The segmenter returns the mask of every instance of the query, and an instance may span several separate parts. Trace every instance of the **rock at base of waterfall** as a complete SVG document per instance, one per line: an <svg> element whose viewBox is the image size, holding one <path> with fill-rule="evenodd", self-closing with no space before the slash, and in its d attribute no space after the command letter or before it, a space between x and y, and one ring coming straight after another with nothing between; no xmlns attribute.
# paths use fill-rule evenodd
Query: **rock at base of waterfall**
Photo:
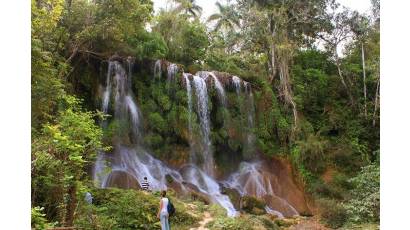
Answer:
<svg viewBox="0 0 410 230"><path fill-rule="evenodd" d="M189 196L194 200L197 200L202 202L207 205L211 203L211 201L209 197L210 196L206 194L202 192L201 192L197 186L188 182L183 182L183 184L188 191Z"/></svg>
<svg viewBox="0 0 410 230"><path fill-rule="evenodd" d="M111 172L107 179L107 187L112 187L130 189L137 189L137 190L141 189L140 185L136 179L132 176L126 172L120 171L115 171Z"/></svg>
<svg viewBox="0 0 410 230"><path fill-rule="evenodd" d="M297 216L298 214L298 212L294 209L283 199L279 197L271 195L266 195L262 197L267 206L274 210L278 211L279 212L285 217L290 217Z"/></svg>
<svg viewBox="0 0 410 230"><path fill-rule="evenodd" d="M266 214L265 206L266 206L265 202L261 199L256 198L252 196L243 196L241 200L241 209L246 212L252 214L257 215L261 215Z"/></svg>
<svg viewBox="0 0 410 230"><path fill-rule="evenodd" d="M236 210L240 210L241 196L239 192L235 189L230 188L221 186L221 193L228 196L231 201L233 205Z"/></svg>

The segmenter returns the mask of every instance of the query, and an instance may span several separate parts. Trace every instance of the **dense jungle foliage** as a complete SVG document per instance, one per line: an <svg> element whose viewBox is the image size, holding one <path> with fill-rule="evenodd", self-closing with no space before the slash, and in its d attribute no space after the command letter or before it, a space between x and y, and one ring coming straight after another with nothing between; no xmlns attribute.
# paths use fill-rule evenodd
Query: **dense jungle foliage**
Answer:
<svg viewBox="0 0 410 230"><path fill-rule="evenodd" d="M121 130L121 124L113 124L103 132L98 123L104 118L101 112L98 84L105 78L107 66L105 61L112 55L132 56L139 65L145 61L160 59L176 63L187 72L195 73L200 70L212 70L234 74L251 83L255 95L256 121L254 130L248 130L255 135L256 144L254 148L243 145L245 119L240 111L247 108L243 97L237 97L233 88L227 91L229 105L227 111L215 100L210 100L212 126L211 135L217 166L221 172L230 171L243 159L251 159L257 156L285 158L292 163L295 176L318 207L323 223L332 228L379 221L379 99L380 77L379 0L372 0L372 14L365 15L345 9L332 0L289 1L263 0L247 1L241 0L216 3L219 11L204 21L200 19L201 9L193 0L175 0L174 6L154 14L152 0L31 0L31 66L32 144L31 165L32 227L43 230L48 226L82 226L91 230L88 212L94 213L100 229L151 229L158 224L155 215L156 195L148 195L133 191L110 190L105 193L94 188L90 174L98 149L109 149L113 130ZM133 77L133 88L144 118L144 143L153 151L155 156L172 164L186 160L189 154L187 96L181 82L169 83L153 79L153 65L137 70ZM194 225L199 220L180 201L176 200L180 211L176 223L180 227ZM220 217L208 225L217 229L238 229L234 226L245 226L245 221ZM96 194L96 205L90 207L82 200L86 190ZM216 92L210 88L210 97L217 97ZM194 129L198 129L198 121L194 121ZM142 214L147 221L137 219ZM254 219L262 223L264 219ZM225 124L226 116L230 122Z"/></svg>

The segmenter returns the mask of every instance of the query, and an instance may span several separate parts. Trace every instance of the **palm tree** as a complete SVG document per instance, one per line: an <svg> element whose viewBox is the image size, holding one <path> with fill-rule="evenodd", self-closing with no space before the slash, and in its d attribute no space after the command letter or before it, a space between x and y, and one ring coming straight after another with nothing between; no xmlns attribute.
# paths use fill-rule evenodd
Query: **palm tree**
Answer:
<svg viewBox="0 0 410 230"><path fill-rule="evenodd" d="M183 12L188 15L195 18L200 16L200 15L202 11L202 7L201 7L195 3L195 0L173 0L179 4L176 8L175 11L178 12Z"/></svg>
<svg viewBox="0 0 410 230"><path fill-rule="evenodd" d="M207 21L209 22L213 21L217 21L215 26L214 31L217 31L221 29L234 29L236 25L238 28L240 24L239 17L239 16L233 9L233 8L228 5L223 6L223 5L218 2L216 2L217 8L218 6L219 13L216 13L210 16L209 17Z"/></svg>

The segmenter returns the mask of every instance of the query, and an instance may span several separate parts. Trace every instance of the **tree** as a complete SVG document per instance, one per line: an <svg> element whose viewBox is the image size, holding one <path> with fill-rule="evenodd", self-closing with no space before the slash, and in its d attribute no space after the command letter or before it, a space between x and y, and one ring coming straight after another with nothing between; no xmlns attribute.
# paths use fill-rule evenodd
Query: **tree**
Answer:
<svg viewBox="0 0 410 230"><path fill-rule="evenodd" d="M154 32L161 34L169 50L167 57L168 61L178 62L188 66L194 64L198 64L200 60L204 59L209 42L205 25L203 24L197 19L190 21L186 15L177 15L170 11L161 11L156 20L156 23L153 28Z"/></svg>
<svg viewBox="0 0 410 230"><path fill-rule="evenodd" d="M324 15L328 23L324 26L322 30L318 35L321 40L325 42L325 46L333 56L335 62L338 70L338 75L342 84L346 91L348 95L350 102L352 106L355 104L353 96L350 88L346 82L346 80L341 68L341 59L339 56L339 50L340 46L350 38L352 37L352 32L350 27L351 21L351 12L345 9L341 12L337 12L339 5L337 4L332 4L331 7L331 11L330 11Z"/></svg>
<svg viewBox="0 0 410 230"><path fill-rule="evenodd" d="M217 8L218 6L219 13L212 14L208 19L207 21L209 22L216 21L215 28L214 26L214 31L217 31L221 29L224 30L231 30L236 28L234 27L239 27L240 25L239 16L235 11L233 7L229 5L225 5L225 6L218 2L216 2Z"/></svg>
<svg viewBox="0 0 410 230"><path fill-rule="evenodd" d="M187 15L191 16L189 17L197 18L199 17L202 11L202 7L201 7L195 3L195 0L173 0L179 4L175 9L175 12L179 12L177 13L183 12Z"/></svg>
<svg viewBox="0 0 410 230"><path fill-rule="evenodd" d="M62 70L68 69L64 64L62 57L53 51L57 46L55 33L58 29L57 25L62 15L63 9L63 1L59 0L47 1L38 1L32 0L31 4L32 10L31 15L32 19L31 42L31 64L32 68L31 89L32 90L31 97L32 113L31 115L33 127L39 128L43 122L50 121L51 117L56 112L57 98L64 93L64 85L58 73Z"/></svg>
<svg viewBox="0 0 410 230"><path fill-rule="evenodd" d="M273 85L278 81L279 94L287 106L290 105L292 110L294 121L294 131L296 130L298 118L296 104L293 98L292 88L289 70L294 51L306 36L313 36L315 32L320 27L315 24L321 23L319 16L323 14L326 8L326 0L306 1L290 1L268 0L258 1L238 1L239 6L243 11L244 24L243 27L252 42L257 41L261 46L260 52L265 53L267 60L267 64L269 71L269 82ZM254 38L254 36L260 36L260 38ZM277 76L280 79L276 80Z"/></svg>
<svg viewBox="0 0 410 230"><path fill-rule="evenodd" d="M363 88L364 104L363 102L364 112L365 117L367 120L367 94L366 77L365 56L365 51L364 46L365 40L369 31L369 20L365 17L361 15L356 12L355 11L352 17L351 24L352 31L356 37L356 40L360 42L361 44L361 54L363 74Z"/></svg>
<svg viewBox="0 0 410 230"><path fill-rule="evenodd" d="M97 151L103 149L101 141L102 137L102 131L94 122L95 113L82 111L79 99L72 96L65 96L60 99L60 109L58 114L52 123L48 123L44 125L42 131L34 136L32 144L32 167L31 171L33 179L32 182L32 205L46 207L48 217L55 218L66 226L72 226L74 216L74 212L77 204L77 189L86 180L87 170L93 163L95 159Z"/></svg>

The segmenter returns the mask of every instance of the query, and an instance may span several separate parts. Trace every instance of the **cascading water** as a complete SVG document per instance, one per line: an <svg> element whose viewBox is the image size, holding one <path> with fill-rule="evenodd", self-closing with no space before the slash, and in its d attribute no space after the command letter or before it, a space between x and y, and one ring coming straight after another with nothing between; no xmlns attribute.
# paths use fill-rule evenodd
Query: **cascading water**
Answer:
<svg viewBox="0 0 410 230"><path fill-rule="evenodd" d="M209 175L213 176L214 164L212 149L211 150L212 146L210 138L210 123L208 107L208 97L207 86L205 80L207 78L202 75L202 77L195 75L193 77L194 86L197 99L197 109L200 121L202 145L201 148L203 161L201 163L203 170Z"/></svg>
<svg viewBox="0 0 410 230"><path fill-rule="evenodd" d="M156 78L160 79L162 74L161 64L162 64L161 60L157 60L155 63L154 68L154 79L158 79Z"/></svg>
<svg viewBox="0 0 410 230"><path fill-rule="evenodd" d="M266 172L268 170L262 170L262 162L242 162L239 167L238 171L232 174L226 181L221 183L225 186L237 190L242 196L247 195L253 196L264 199L268 203L275 204L275 207L280 210L275 210L271 207L267 206L266 210L271 213L278 214L279 217L288 216L292 216L299 215L295 208L291 205L284 199L280 197L275 193L275 189L281 188L277 178L273 175Z"/></svg>
<svg viewBox="0 0 410 230"><path fill-rule="evenodd" d="M109 69L107 75L107 85L103 97L103 111L107 112L110 99L111 91L114 90L114 104L115 110L113 119L122 122L130 122L133 135L135 133L138 138L130 139L131 144L124 144L125 140L119 139L114 145L114 149L112 153L105 153L101 151L98 155L94 169L94 180L100 187L104 188L119 184L122 187L130 188L133 183L138 187L143 178L147 177L152 190L162 190L170 187L183 193L187 191L183 184L187 182L196 186L214 202L219 204L225 208L229 216L235 216L237 213L230 201L229 197L220 193L220 188L217 182L205 172L198 168L192 166L190 170L183 170L182 176L179 172L172 169L159 160L154 158L144 149L139 140L141 136L141 124L142 118L137 105L134 100L130 83L127 79L131 78L131 73L126 74L120 63L116 61L109 63ZM207 109L207 94L205 80L197 76L194 76L195 89L198 96L198 111L202 111L200 117L205 119L207 123L200 126L205 128L204 136L207 141L205 147L206 153L210 153L209 124L209 117ZM209 158L213 155L204 154L204 169L212 172L213 164L213 160L211 157L211 166ZM191 95L191 84L187 75L184 74L187 86L188 94ZM189 95L189 103L192 112L192 99ZM171 177L173 182L168 182L167 177Z"/></svg>
<svg viewBox="0 0 410 230"><path fill-rule="evenodd" d="M210 128L209 124L208 103L208 97L205 79L207 74L204 72L195 76L185 73L183 73L187 91L189 115L189 126L188 128L190 133L191 161L192 164L185 166L181 169L184 180L195 186L201 193L205 194L210 198L212 202L219 204L227 210L228 216L236 216L238 213L233 206L228 196L221 194L219 184L212 178L213 170L213 159L212 152L210 152L211 143L209 137ZM192 92L190 76L192 77L197 98L197 109L200 121L202 146L203 166L204 171L197 167L197 155L192 148L193 143L192 138Z"/></svg>
<svg viewBox="0 0 410 230"><path fill-rule="evenodd" d="M147 177L152 190L160 190L172 188L180 193L196 191L209 198L211 202L221 204L227 211L228 216L234 216L238 214L228 196L221 193L221 185L214 177L214 163L212 145L210 137L211 129L210 112L208 106L208 98L207 79L210 75L221 103L227 110L226 93L224 87L213 72L200 71L195 75L183 73L188 99L189 124L188 125L191 154L190 164L182 166L179 171L172 169L146 151L142 145L142 115L134 99L131 80L133 63L131 59L127 59L128 67L128 74L119 61L109 61L107 76L101 104L102 111L107 114L113 110L113 117L109 120L119 123L120 127L124 127L113 140L114 150L110 153L100 152L97 157L93 174L96 184L103 188L114 186L129 188L138 188L143 177ZM265 211L280 217L298 215L297 211L283 197L288 197L283 192L275 174L269 172L269 166L264 168L260 162L242 162L237 172L233 173L222 183L224 187L235 189L241 195L248 195L262 198L266 203ZM250 146L254 146L255 138L253 131L255 124L255 108L253 94L250 84L233 75L232 80L237 96L246 95L243 104L247 109L240 112L244 115L248 127L246 140L244 140L245 151L249 151ZM168 74L167 81L168 85L174 84L178 68L176 64L170 64L167 69ZM154 78L161 78L161 61L157 60L154 67ZM199 127L195 126L193 116L198 116ZM192 147L196 141L200 149L193 149ZM106 128L107 120L101 125ZM199 134L198 138L194 138L195 132Z"/></svg>
<svg viewBox="0 0 410 230"><path fill-rule="evenodd" d="M128 76L119 61L109 62L109 68L107 76L107 83L106 90L103 97L103 111L108 111L108 107L110 99L111 88L114 89L114 104L115 109L114 116L114 120L121 123L127 122L131 123L130 128L134 138L129 138L130 146L134 147L128 147L125 143L129 141L121 139L121 138L114 143L114 148L113 153L108 153L100 152L97 158L94 169L94 179L99 186L103 188L111 186L112 180L115 174L119 172L124 173L135 180L139 183L142 181L143 177L147 177L150 181L150 185L153 190L167 189L167 182L166 177L169 176L178 183L182 184L182 176L176 171L171 169L158 160L154 158L143 148L138 140L141 135L141 114L133 98L131 87L131 81L126 80L132 76Z"/></svg>
<svg viewBox="0 0 410 230"><path fill-rule="evenodd" d="M134 58L133 58L129 56L127 59L128 69L128 73L127 77L128 81L127 83L127 87L131 87L132 83L131 79L132 73L132 69L134 65ZM129 89L126 90L130 91Z"/></svg>
<svg viewBox="0 0 410 230"><path fill-rule="evenodd" d="M248 129L247 134L247 138L245 146L245 152L252 153L254 152L254 146L256 138L254 133L255 123L255 110L254 99L252 89L250 83L246 82L245 82L244 86L245 90L245 93L247 97L246 103L247 103L247 123Z"/></svg>
<svg viewBox="0 0 410 230"><path fill-rule="evenodd" d="M238 98L240 98L242 93L241 91L242 87L242 82L243 82L245 94L245 99L244 103L246 109L243 108L243 104L241 107L240 105L241 114L245 115L247 131L246 132L246 137L244 145L244 153L249 156L253 154L254 152L254 145L256 138L254 134L255 107L254 103L254 99L250 83L243 81L238 77L236 76L232 76L232 82L234 86L236 94L237 94Z"/></svg>
<svg viewBox="0 0 410 230"><path fill-rule="evenodd" d="M227 103L225 90L218 78L217 78L213 72L208 72L208 73L213 79L215 87L217 90L218 96L220 101L224 108L228 107L227 106Z"/></svg>
<svg viewBox="0 0 410 230"><path fill-rule="evenodd" d="M196 187L201 193L208 194L212 202L217 203L224 207L227 211L228 216L234 216L238 215L238 213L231 202L228 196L220 193L221 188L217 182L212 178L200 169L194 165L187 165L183 168L182 168L184 180L188 181L192 184L196 186Z"/></svg>
<svg viewBox="0 0 410 230"><path fill-rule="evenodd" d="M192 143L193 145L192 134L193 130L192 123L192 91L191 82L189 78L189 74L185 73L183 73L183 75L185 82L187 91L188 103L188 127L189 135L190 147L191 155L190 153L191 158L191 162L195 161L192 158L194 154L192 152Z"/></svg>
<svg viewBox="0 0 410 230"><path fill-rule="evenodd" d="M240 78L236 76L232 76L232 80L237 94L238 96L240 95L241 87L241 80Z"/></svg>
<svg viewBox="0 0 410 230"><path fill-rule="evenodd" d="M114 63L113 62L109 62L107 75L106 82L106 86L103 94L102 111L103 113L107 114L108 110L108 107L111 94L111 74L114 67Z"/></svg>
<svg viewBox="0 0 410 230"><path fill-rule="evenodd" d="M174 84L175 86L176 76L178 71L178 67L177 65L172 63L167 68L167 88L169 93L172 88L173 90Z"/></svg>
<svg viewBox="0 0 410 230"><path fill-rule="evenodd" d="M112 160L111 173L116 172L125 172L137 179L138 182L142 182L144 177L146 177L150 183L150 188L153 190L162 190L167 189L167 181L166 179L167 175L171 176L177 183L182 183L182 177L178 172L173 170L169 168L159 160L158 160L153 157L141 147L134 148L130 148L123 146L115 146L119 154ZM102 182L102 188L109 186L107 183L109 177L106 177Z"/></svg>

